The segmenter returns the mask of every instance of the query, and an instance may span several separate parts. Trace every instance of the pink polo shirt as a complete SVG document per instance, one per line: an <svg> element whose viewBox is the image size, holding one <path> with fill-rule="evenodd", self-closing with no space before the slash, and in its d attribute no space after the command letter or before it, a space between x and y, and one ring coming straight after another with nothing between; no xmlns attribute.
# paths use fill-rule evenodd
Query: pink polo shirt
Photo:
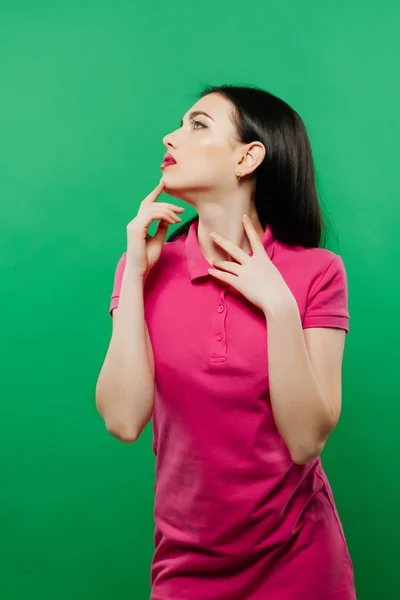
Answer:
<svg viewBox="0 0 400 600"><path fill-rule="evenodd" d="M156 459L155 505L155 551L151 568L152 600L355 600L352 565L330 487L318 457L307 465L295 465L274 423L269 394L267 334L265 316L238 292L208 275L209 264L198 246L196 221L186 235L164 245L160 259L148 276L144 290L146 320L152 342L156 368L156 381L153 418L153 447ZM268 227L262 237L265 250L284 278L296 299L304 328L325 327L348 329L347 279L341 258L328 250L286 246L274 239ZM116 308L126 257L124 253L117 266L110 309Z"/></svg>

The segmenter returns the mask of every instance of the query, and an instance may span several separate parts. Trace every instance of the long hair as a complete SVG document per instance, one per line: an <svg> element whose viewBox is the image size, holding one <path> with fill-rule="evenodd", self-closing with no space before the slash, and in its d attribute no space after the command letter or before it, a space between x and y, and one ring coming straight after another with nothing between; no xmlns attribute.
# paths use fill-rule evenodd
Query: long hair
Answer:
<svg viewBox="0 0 400 600"><path fill-rule="evenodd" d="M263 142L266 150L265 158L253 174L255 178L254 201L259 220L264 229L270 225L275 238L286 245L299 245L305 247L318 247L325 242L325 227L317 194L311 145L304 124L297 112L284 101L268 92L257 88L225 85L208 87L200 94L200 98L213 93L218 93L230 101L233 106L233 121L236 128L238 139L245 144L255 141ZM172 241L187 233L190 227L198 218L198 215L175 230L166 241Z"/></svg>

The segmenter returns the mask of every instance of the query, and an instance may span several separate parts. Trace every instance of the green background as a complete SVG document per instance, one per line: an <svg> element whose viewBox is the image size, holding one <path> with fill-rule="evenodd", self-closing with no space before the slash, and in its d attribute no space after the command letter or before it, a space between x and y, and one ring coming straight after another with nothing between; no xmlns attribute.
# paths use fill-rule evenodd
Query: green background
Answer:
<svg viewBox="0 0 400 600"><path fill-rule="evenodd" d="M397 0L380 3L352 0L323 3L315 1L250 2L148 3L121 0L4 2L0 6L0 53L1 311L2 319L0 384L1 396L0 442L1 480L0 513L0 599L67 600L146 599L149 593L149 569L153 545L153 462L150 427L135 445L124 445L110 437L95 409L94 389L112 330L108 309L116 263L126 246L126 224L135 216L139 203L159 181L163 135L176 127L204 84L254 84L286 99L303 117L312 142L321 197L335 229L328 246L343 256L349 278L351 326L345 351L342 418L324 453L324 464L333 488L355 567L359 600L400 598L398 425L399 417L399 255L400 89L398 77L400 10Z"/></svg>

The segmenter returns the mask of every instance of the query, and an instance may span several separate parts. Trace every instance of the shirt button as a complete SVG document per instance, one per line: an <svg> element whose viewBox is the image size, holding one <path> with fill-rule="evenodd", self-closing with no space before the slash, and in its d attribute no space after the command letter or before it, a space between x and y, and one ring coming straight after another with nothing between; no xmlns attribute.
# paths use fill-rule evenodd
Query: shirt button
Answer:
<svg viewBox="0 0 400 600"><path fill-rule="evenodd" d="M223 333L222 335L221 333L217 335L217 339L218 341L222 341L223 337Z"/></svg>
<svg viewBox="0 0 400 600"><path fill-rule="evenodd" d="M224 311L224 306L222 305L221 304L218 308L218 312L221 313Z"/></svg>

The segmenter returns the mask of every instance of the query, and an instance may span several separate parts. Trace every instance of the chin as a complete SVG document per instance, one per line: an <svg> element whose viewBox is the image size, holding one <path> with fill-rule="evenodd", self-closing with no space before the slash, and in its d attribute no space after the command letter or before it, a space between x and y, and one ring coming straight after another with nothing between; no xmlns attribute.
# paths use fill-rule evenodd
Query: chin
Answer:
<svg viewBox="0 0 400 600"><path fill-rule="evenodd" d="M193 184L189 184L189 182L184 183L182 182L174 181L174 178L165 174L163 175L164 185L164 192L193 206L195 206L196 202L195 198L196 194Z"/></svg>

